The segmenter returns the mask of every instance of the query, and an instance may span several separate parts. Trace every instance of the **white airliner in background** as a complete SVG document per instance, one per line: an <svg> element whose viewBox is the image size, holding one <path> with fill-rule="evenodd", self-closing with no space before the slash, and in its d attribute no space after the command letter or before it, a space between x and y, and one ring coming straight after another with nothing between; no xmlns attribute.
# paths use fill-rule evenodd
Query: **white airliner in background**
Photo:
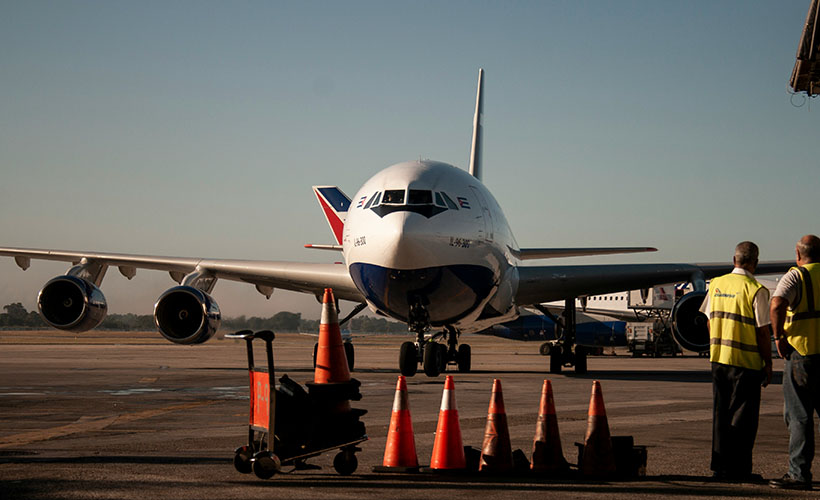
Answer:
<svg viewBox="0 0 820 500"><path fill-rule="evenodd" d="M336 298L360 303L350 315L368 307L375 312L405 322L417 338L400 346L399 370L407 376L415 374L420 362L428 376L436 376L452 362L461 371L470 371L470 346L458 344L459 334L474 332L518 317L520 307L564 299L566 334L559 349L568 365L584 352L574 350L574 298L675 282L692 282L695 290L680 300L676 322L680 336L708 338L703 319L695 314L704 294L706 279L730 271L729 264L644 264L548 266L523 266L523 260L576 256L655 251L645 247L615 248L519 248L497 201L481 181L483 82L483 70L479 70L469 170L463 170L441 162L424 160L401 163L386 168L367 181L351 200L333 185L313 188L336 238L336 244L306 246L342 252L345 264L330 264L165 257L94 252L12 248L0 248L0 255L13 256L18 266L27 270L32 258L72 263L66 274L48 281L38 295L38 308L45 321L55 328L79 332L97 327L106 315L107 303L99 288L108 267L115 267L130 280L139 268L166 271L179 284L161 294L154 307L154 318L160 334L175 344L202 344L214 335L221 321L220 311L211 294L218 279L247 282L269 298L276 287L321 296L324 288L333 288ZM758 272L783 272L793 265L790 261L762 263Z"/></svg>

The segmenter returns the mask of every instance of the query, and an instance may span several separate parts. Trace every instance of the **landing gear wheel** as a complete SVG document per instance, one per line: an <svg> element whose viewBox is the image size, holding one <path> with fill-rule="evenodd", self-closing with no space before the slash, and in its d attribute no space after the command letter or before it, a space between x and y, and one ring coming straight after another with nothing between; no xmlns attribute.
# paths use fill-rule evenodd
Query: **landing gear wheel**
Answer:
<svg viewBox="0 0 820 500"><path fill-rule="evenodd" d="M252 463L251 461L253 453L249 446L245 445L235 450L235 455L233 461L234 466L237 471L243 474L248 474L252 472Z"/></svg>
<svg viewBox="0 0 820 500"><path fill-rule="evenodd" d="M587 351L585 347L580 346L576 346L575 351L575 374L587 374Z"/></svg>
<svg viewBox="0 0 820 500"><path fill-rule="evenodd" d="M354 368L355 358L354 347L351 342L345 342L343 343L345 354L350 372L353 372Z"/></svg>
<svg viewBox="0 0 820 500"><path fill-rule="evenodd" d="M437 342L427 342L424 348L423 368L426 375L430 377L436 377L441 373L442 355L442 350Z"/></svg>
<svg viewBox="0 0 820 500"><path fill-rule="evenodd" d="M268 451L264 451L256 454L253 461L252 470L257 477L261 479L270 479L274 474L280 470L281 464L277 456Z"/></svg>
<svg viewBox="0 0 820 500"><path fill-rule="evenodd" d="M333 465L338 474L345 476L353 474L358 466L358 461L354 453L351 451L342 450L336 455L333 461Z"/></svg>
<svg viewBox="0 0 820 500"><path fill-rule="evenodd" d="M540 345L539 350L539 354L543 356L545 356L549 355L551 350L551 346L549 343L545 342Z"/></svg>
<svg viewBox="0 0 820 500"><path fill-rule="evenodd" d="M557 374L561 373L562 369L563 362L562 357L562 350L560 346L556 345L551 348L550 353L550 360L549 364L550 368L550 373Z"/></svg>
<svg viewBox="0 0 820 500"><path fill-rule="evenodd" d="M440 356L439 373L443 373L446 372L448 363L448 350L447 346L439 343Z"/></svg>
<svg viewBox="0 0 820 500"><path fill-rule="evenodd" d="M471 349L470 345L463 344L459 346L457 354L457 359L458 371L462 373L470 372L471 368Z"/></svg>
<svg viewBox="0 0 820 500"><path fill-rule="evenodd" d="M414 342L403 342L400 349L399 364L400 373L406 377L411 377L416 374L418 365L417 350Z"/></svg>

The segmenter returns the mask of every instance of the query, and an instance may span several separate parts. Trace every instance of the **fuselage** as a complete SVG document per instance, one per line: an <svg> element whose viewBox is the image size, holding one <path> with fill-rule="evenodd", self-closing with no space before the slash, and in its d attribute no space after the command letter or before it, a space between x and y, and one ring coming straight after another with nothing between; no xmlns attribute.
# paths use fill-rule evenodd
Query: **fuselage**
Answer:
<svg viewBox="0 0 820 500"><path fill-rule="evenodd" d="M368 180L353 198L344 226L342 246L345 262L356 285L374 311L410 323L426 321L431 326L452 326L464 332L476 331L516 317L518 312L513 300L518 283L515 253L518 247L500 207L492 195L480 181L465 171L444 163L424 160L396 164L381 171Z"/></svg>

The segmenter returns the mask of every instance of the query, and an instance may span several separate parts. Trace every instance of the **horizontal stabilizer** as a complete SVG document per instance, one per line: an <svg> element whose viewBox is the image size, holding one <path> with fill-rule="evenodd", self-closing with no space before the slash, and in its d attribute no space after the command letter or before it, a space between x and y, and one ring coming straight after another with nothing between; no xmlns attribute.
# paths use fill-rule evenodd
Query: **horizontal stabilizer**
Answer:
<svg viewBox="0 0 820 500"><path fill-rule="evenodd" d="M605 248L534 248L520 249L515 255L522 260L539 259L598 255L619 254L649 252L657 251L657 249L652 247L609 247Z"/></svg>
<svg viewBox="0 0 820 500"><path fill-rule="evenodd" d="M343 251L343 245L315 244L304 244L304 248L313 249L324 250Z"/></svg>

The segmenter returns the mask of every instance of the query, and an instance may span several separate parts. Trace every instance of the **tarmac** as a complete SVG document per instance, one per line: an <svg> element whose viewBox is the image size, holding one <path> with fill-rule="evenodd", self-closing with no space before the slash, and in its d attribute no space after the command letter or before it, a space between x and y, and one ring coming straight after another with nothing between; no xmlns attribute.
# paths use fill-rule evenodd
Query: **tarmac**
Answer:
<svg viewBox="0 0 820 500"><path fill-rule="evenodd" d="M267 480L238 473L232 465L233 450L247 441L248 375L244 341L214 339L202 346L175 346L153 333L0 332L0 498L62 499L225 498L358 498L473 498L478 494L504 500L547 495L560 498L754 497L777 498L818 498L819 484L810 492L774 490L764 483L730 483L713 480L709 469L712 395L709 361L700 357L632 358L625 351L590 358L588 375L575 375L571 369L559 375L547 374L548 358L538 355L538 342L520 342L484 336L464 336L461 340L472 345L473 371L463 375L451 367L464 444L481 448L493 379L502 380L512 447L531 454L542 382L548 377L552 381L564 455L571 464L577 461L576 443L584 439L592 380L600 380L612 436L632 435L636 445L647 446L647 476L635 479L583 480L571 474L561 478L517 477L374 473L371 468L381 465L396 383L399 345L410 336L382 335L356 337L355 377L362 382L363 399L352 406L369 410L363 418L370 438L358 453L359 469L351 476L339 476L332 467L335 451L309 460L322 470L285 472ZM775 382L763 391L754 470L768 480L786 472L788 436L782 417L781 361L775 360ZM429 464L445 377L429 378L422 374L407 379L411 414L420 464ZM300 384L312 379L313 336L280 333L274 342L276 377L286 373Z"/></svg>

